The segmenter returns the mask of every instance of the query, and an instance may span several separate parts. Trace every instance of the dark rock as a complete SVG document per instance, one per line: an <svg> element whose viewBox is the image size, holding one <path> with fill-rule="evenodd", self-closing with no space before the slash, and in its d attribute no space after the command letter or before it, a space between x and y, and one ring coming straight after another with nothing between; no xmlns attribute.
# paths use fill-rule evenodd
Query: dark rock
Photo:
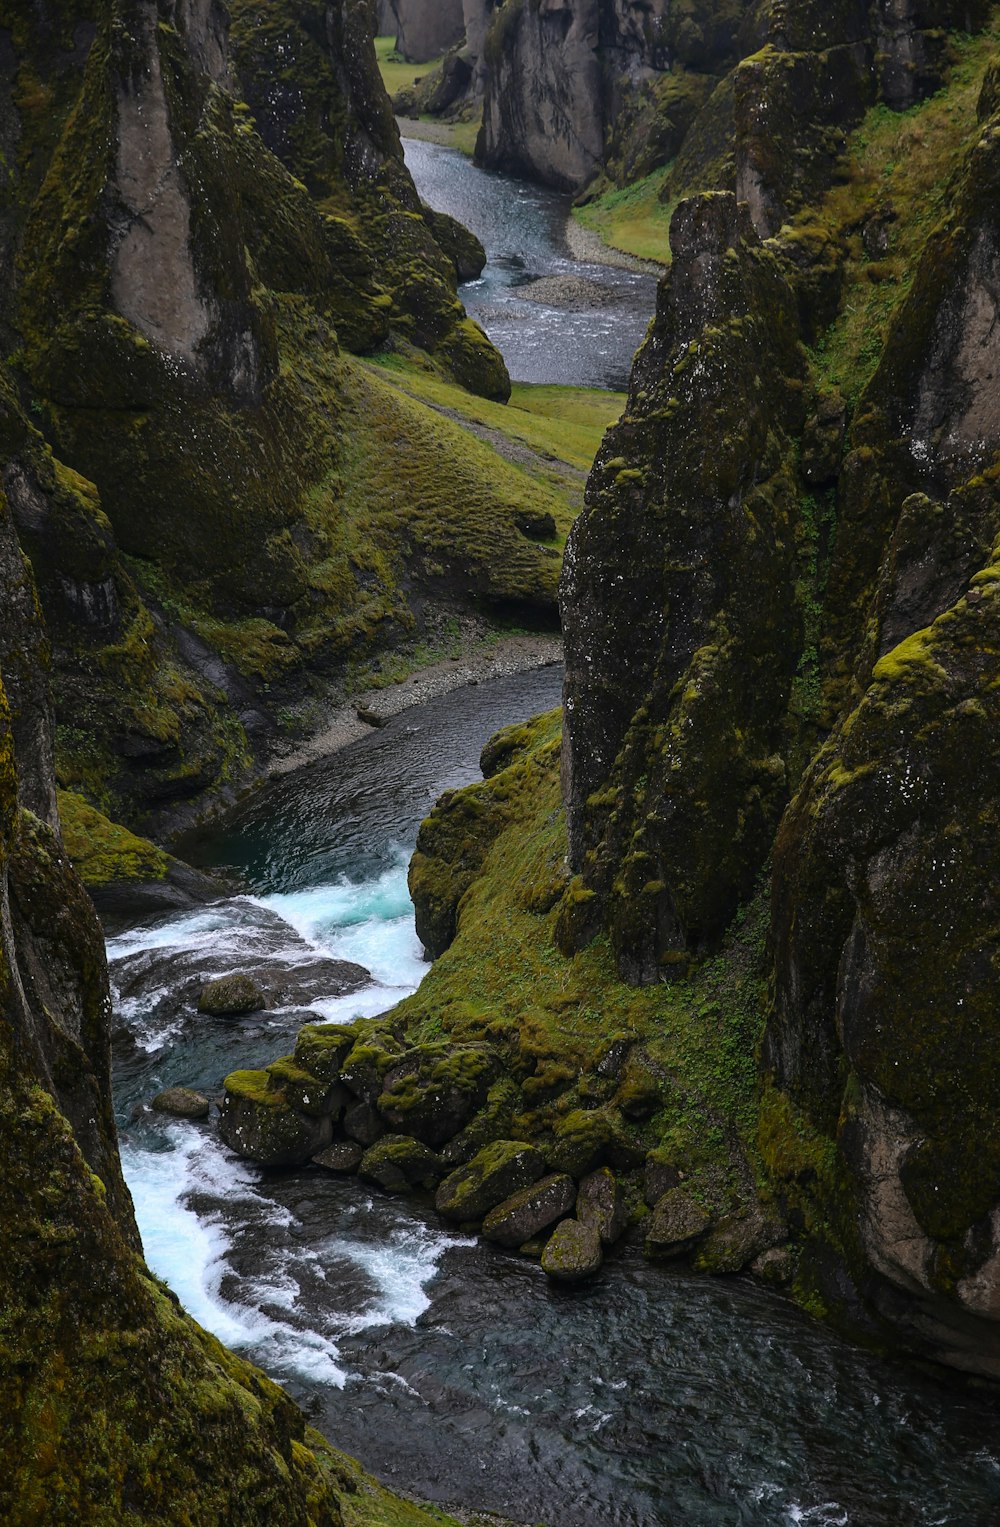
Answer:
<svg viewBox="0 0 1000 1527"><path fill-rule="evenodd" d="M327 1170L342 1174L350 1174L356 1172L364 1154L364 1147L358 1142L351 1140L337 1140L312 1157L312 1163Z"/></svg>
<svg viewBox="0 0 1000 1527"><path fill-rule="evenodd" d="M433 1189L440 1181L443 1170L439 1156L427 1146L412 1137L386 1134L365 1152L359 1168L361 1175L375 1181L389 1192L405 1192L415 1187Z"/></svg>
<svg viewBox="0 0 1000 1527"><path fill-rule="evenodd" d="M555 1174L543 1178L502 1202L485 1217L481 1231L485 1238L509 1248L522 1246L572 1210L576 1194L573 1179L565 1175Z"/></svg>
<svg viewBox="0 0 1000 1527"><path fill-rule="evenodd" d="M555 538L557 526L554 517L550 512L525 509L514 514L514 522L523 535L532 540L551 540Z"/></svg>
<svg viewBox="0 0 1000 1527"><path fill-rule="evenodd" d="M627 1216L621 1187L614 1173L606 1167L584 1177L579 1186L576 1207L576 1216L581 1222L593 1225L597 1230L604 1245L611 1245L619 1239L625 1228Z"/></svg>
<svg viewBox="0 0 1000 1527"><path fill-rule="evenodd" d="M342 1120L342 1127L346 1135L366 1146L374 1144L386 1131L386 1126L374 1104L364 1099L360 1099L346 1108Z"/></svg>
<svg viewBox="0 0 1000 1527"><path fill-rule="evenodd" d="M465 1221L478 1220L514 1193L536 1181L544 1172L544 1159L535 1148L523 1142L505 1140L495 1142L482 1150L467 1163L448 1176L438 1190L435 1202L438 1212L450 1219Z"/></svg>
<svg viewBox="0 0 1000 1527"><path fill-rule="evenodd" d="M752 1210L725 1218L710 1230L699 1243L693 1257L695 1270L716 1274L728 1274L740 1271L771 1247L787 1238L787 1227L757 1211Z"/></svg>
<svg viewBox="0 0 1000 1527"><path fill-rule="evenodd" d="M210 1101L200 1093L188 1088L176 1086L163 1090L151 1100L150 1106L154 1111L176 1117L194 1120L208 1118L210 1111Z"/></svg>
<svg viewBox="0 0 1000 1527"><path fill-rule="evenodd" d="M459 1132L484 1101L490 1081L496 1072L496 1057L483 1046L451 1046L429 1045L411 1051L385 1073L378 1101L379 1111L392 1129L409 1133L431 1145L443 1144Z"/></svg>
<svg viewBox="0 0 1000 1527"><path fill-rule="evenodd" d="M595 1227L575 1219L567 1219L559 1224L547 1243L541 1259L542 1270L553 1280L564 1282L579 1282L593 1276L600 1269L603 1259L601 1239Z"/></svg>
<svg viewBox="0 0 1000 1527"><path fill-rule="evenodd" d="M672 1257L684 1254L707 1232L711 1224L711 1215L684 1189L676 1188L669 1191L659 1200L646 1224L644 1249L648 1257Z"/></svg>
<svg viewBox="0 0 1000 1527"><path fill-rule="evenodd" d="M225 1081L226 1092L220 1113L219 1128L222 1140L239 1155L267 1166L288 1166L303 1165L332 1141L333 1126L329 1117L315 1117L302 1114L290 1106L281 1091L269 1087L267 1072L242 1071L230 1074Z"/></svg>
<svg viewBox="0 0 1000 1527"><path fill-rule="evenodd" d="M546 1156L553 1171L565 1173L579 1180L603 1161L614 1134L613 1123L603 1111L576 1109L559 1119L555 1125L553 1142L547 1147Z"/></svg>
<svg viewBox="0 0 1000 1527"><path fill-rule="evenodd" d="M786 1286L791 1282L795 1271L795 1254L790 1246L774 1246L760 1253L751 1264L751 1272L763 1281L778 1287Z"/></svg>
<svg viewBox="0 0 1000 1527"><path fill-rule="evenodd" d="M679 1171L673 1162L654 1151L649 1153L646 1158L644 1178L644 1201L652 1208L668 1191L679 1186L682 1179Z"/></svg>
<svg viewBox="0 0 1000 1527"><path fill-rule="evenodd" d="M244 974L235 973L212 981L203 987L198 1000L198 1009L201 1013L214 1016L244 1016L267 1007L266 995L256 981Z"/></svg>
<svg viewBox="0 0 1000 1527"><path fill-rule="evenodd" d="M299 1029L294 1052L295 1062L322 1081L333 1083L339 1079L342 1064L354 1046L358 1037L356 1029L348 1026L310 1024Z"/></svg>

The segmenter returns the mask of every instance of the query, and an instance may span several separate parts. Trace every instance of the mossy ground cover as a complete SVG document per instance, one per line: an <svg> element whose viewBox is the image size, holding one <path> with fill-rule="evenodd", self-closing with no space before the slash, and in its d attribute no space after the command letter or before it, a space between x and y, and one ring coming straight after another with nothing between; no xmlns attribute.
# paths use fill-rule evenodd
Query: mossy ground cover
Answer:
<svg viewBox="0 0 1000 1527"><path fill-rule="evenodd" d="M116 881L163 879L169 863L168 856L148 840L137 836L124 827L111 821L78 794L61 790L58 794L59 811L65 847L78 874L88 887L103 886Z"/></svg>
<svg viewBox="0 0 1000 1527"><path fill-rule="evenodd" d="M420 64L409 62L396 50L396 38L390 35L375 38L375 49L379 70L390 99L403 89L408 89L434 71L442 63L440 58Z"/></svg>
<svg viewBox="0 0 1000 1527"><path fill-rule="evenodd" d="M949 183L981 130L977 121L977 106L985 70L1000 45L1000 20L976 38L957 33L951 40L957 60L946 88L900 114L882 103L872 108L851 138L838 181L817 207L802 213L781 236L846 238L845 290L838 319L816 345L812 357L818 380L841 391L851 404L857 401L873 374L884 349L891 323L910 289L923 245L933 228L949 210Z"/></svg>
<svg viewBox="0 0 1000 1527"><path fill-rule="evenodd" d="M681 1169L713 1209L723 1213L747 1195L756 1157L756 1051L765 1016L765 897L757 897L737 920L719 954L672 983L637 989L620 981L609 942L603 935L570 959L560 953L554 940L558 904L566 889L566 829L559 789L560 711L531 723L530 750L496 779L506 795L507 825L489 846L458 906L457 937L433 965L417 993L394 1010L414 1041L488 1039L507 1051L520 1088L513 1125L515 1138L578 1140L609 1126L640 1160L652 1148ZM601 1075L598 1065L620 1039L641 1046L615 1080Z"/></svg>
<svg viewBox="0 0 1000 1527"><path fill-rule="evenodd" d="M594 231L610 246L640 258L669 264L669 228L676 202L661 202L660 194L670 172L669 164L623 188L609 189L573 210L574 217L585 227Z"/></svg>
<svg viewBox="0 0 1000 1527"><path fill-rule="evenodd" d="M401 92L412 92L414 87L424 82L442 64L442 57L419 65L407 61L396 51L396 38L390 35L375 38L376 59L382 79L391 101ZM473 155L480 125L479 120L445 121L425 114L418 118L406 118L403 135L424 139L457 149L468 157Z"/></svg>

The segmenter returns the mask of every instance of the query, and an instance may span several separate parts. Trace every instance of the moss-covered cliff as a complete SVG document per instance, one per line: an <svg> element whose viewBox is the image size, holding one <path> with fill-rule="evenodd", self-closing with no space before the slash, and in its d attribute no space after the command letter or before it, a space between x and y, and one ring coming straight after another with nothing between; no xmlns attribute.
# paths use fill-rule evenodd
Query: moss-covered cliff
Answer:
<svg viewBox="0 0 1000 1527"><path fill-rule="evenodd" d="M455 224L425 215L410 179L375 63L365 0L327 8L290 4L80 4L9 7L1 85L5 131L2 237L7 280L0 301L0 443L6 492L37 581L53 644L59 781L147 830L245 779L282 729L308 728L316 705L386 653L428 638L455 614L491 622L554 625L558 554L524 534L525 509L550 510L535 482L361 365L355 356L385 346L490 399L510 392L503 361L456 301L456 269L472 257ZM392 480L372 468L395 458Z"/></svg>
<svg viewBox="0 0 1000 1527"><path fill-rule="evenodd" d="M47 645L29 570L21 554L5 496L0 492L0 560L5 598L0 616L0 1076L0 1132L3 1142L4 1255L0 1269L0 1384L4 1398L0 1427L0 1516L10 1524L239 1522L412 1525L448 1519L391 1496L313 1430L280 1388L198 1328L145 1267L119 1159L110 1097L109 998L103 939L91 902L69 864L57 814L46 696Z"/></svg>
<svg viewBox="0 0 1000 1527"><path fill-rule="evenodd" d="M360 1042L377 1069L368 1101L386 1125L393 1102L384 1078L411 1073L421 1045L485 1046L496 1078L452 1129L439 1171L498 1137L531 1144L541 1170L581 1177L602 1164L615 1168L635 1216L652 1203L646 1249L693 1251L698 1265L791 1272L798 1297L881 1340L982 1376L1000 1375L996 1023L994 595L1000 526L997 307L998 17L987 8L953 15L981 35L935 30L921 8L757 6L748 20L758 50L738 67L726 152L733 190L710 188L677 207L655 321L634 369L628 407L601 449L567 550L561 595L568 656L559 795L550 722L501 736L487 752L484 784L443 799L422 829L410 876L421 935L438 960L420 992ZM503 1210L517 1225L524 1205L515 1193Z"/></svg>

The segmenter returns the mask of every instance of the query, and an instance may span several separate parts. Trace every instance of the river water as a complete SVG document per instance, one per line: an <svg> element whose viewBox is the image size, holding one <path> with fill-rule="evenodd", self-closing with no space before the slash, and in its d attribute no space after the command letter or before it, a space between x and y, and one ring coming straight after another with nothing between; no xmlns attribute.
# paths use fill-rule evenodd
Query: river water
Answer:
<svg viewBox="0 0 1000 1527"><path fill-rule="evenodd" d="M148 1260L199 1321L281 1381L325 1432L390 1483L427 1498L562 1527L993 1527L1000 1521L1000 1439L990 1403L848 1346L748 1279L711 1279L649 1267L633 1250L619 1251L593 1286L569 1292L551 1288L536 1266L446 1230L429 1210L312 1169L272 1173L236 1159L220 1144L213 1124L170 1122L141 1108L163 1086L189 1084L216 1096L228 1070L262 1064L289 1050L301 1022L379 1013L416 988L425 970L405 884L418 824L440 793L478 778L478 752L493 730L559 703L562 671L552 668L455 692L402 715L345 752L277 782L184 850L202 863L229 866L246 890L202 911L145 922L108 943L116 1010L115 1086L123 1159ZM563 199L474 171L462 157L428 144L406 145L424 197L475 227L492 255L489 271L462 295L501 345L515 378L621 386L653 303L650 278L599 268L588 275L627 292L628 305L576 315L523 302L516 293L526 277L572 271L561 243ZM285 994L271 1011L235 1021L197 1016L196 996L206 978L246 968L279 974ZM370 973L345 994L344 964L352 961Z"/></svg>
<svg viewBox="0 0 1000 1527"><path fill-rule="evenodd" d="M617 1256L594 1287L568 1293L552 1289L536 1267L443 1228L431 1211L317 1171L267 1172L235 1159L218 1141L213 1124L172 1123L132 1109L168 1083L195 1085L215 1096L226 1072L286 1053L301 1022L379 1012L415 987L424 971L404 874L419 821L440 792L475 779L480 746L495 728L558 703L561 671L554 668L461 691L404 714L347 751L271 786L200 843L202 861L232 866L245 878L247 893L197 913L149 922L110 941L109 954L117 994L116 1093L125 1165L149 1262L201 1322L283 1382L327 1433L390 1482L432 1499L488 1508L552 1527L849 1524L853 1527L995 1523L1000 1517L1000 1449L987 1405L852 1348L746 1279L715 1280L651 1268L631 1250ZM239 1020L201 1018L193 1005L202 980L221 971L262 966L294 972L298 997L273 1012ZM324 987L330 958L362 963L374 979L352 996L330 996Z"/></svg>
<svg viewBox="0 0 1000 1527"><path fill-rule="evenodd" d="M572 259L564 234L571 199L550 190L479 169L458 151L428 142L404 139L405 159L422 199L435 208L458 218L481 239L489 260L481 279L461 285L459 294L470 315L479 322L502 352L513 381L626 389L633 357L656 307L656 276ZM524 299L534 279L574 277L586 283L595 298L592 304L571 307L554 299L543 304Z"/></svg>

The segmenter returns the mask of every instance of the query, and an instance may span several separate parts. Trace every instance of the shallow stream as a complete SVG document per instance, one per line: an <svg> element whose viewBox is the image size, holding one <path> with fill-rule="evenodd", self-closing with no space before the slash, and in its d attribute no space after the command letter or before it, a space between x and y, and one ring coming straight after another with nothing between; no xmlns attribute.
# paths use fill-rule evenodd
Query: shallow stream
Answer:
<svg viewBox="0 0 1000 1527"><path fill-rule="evenodd" d="M435 209L453 215L480 238L489 259L481 279L462 285L459 293L470 315L478 321L501 351L513 381L626 389L632 360L655 309L656 275L572 259L565 237L570 197L502 175L484 172L457 150L418 140L404 139L406 161L421 197ZM554 295L546 303L525 300L535 279L571 277L585 284L594 300L568 306Z"/></svg>

